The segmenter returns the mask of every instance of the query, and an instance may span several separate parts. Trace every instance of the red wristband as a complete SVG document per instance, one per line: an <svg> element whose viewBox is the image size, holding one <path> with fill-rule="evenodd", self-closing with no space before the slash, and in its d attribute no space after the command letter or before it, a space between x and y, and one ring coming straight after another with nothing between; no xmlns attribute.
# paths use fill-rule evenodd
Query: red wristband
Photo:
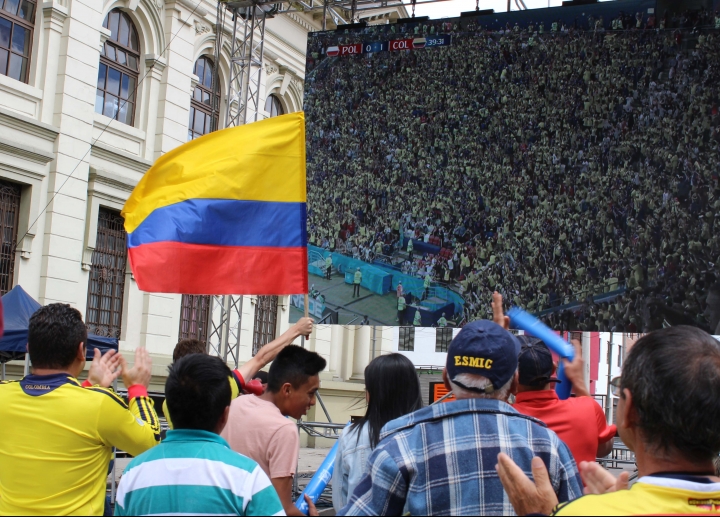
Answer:
<svg viewBox="0 0 720 517"><path fill-rule="evenodd" d="M233 370L233 373L239 386L240 391L242 392L242 391L245 387L246 383L243 377L239 371L240 370Z"/></svg>
<svg viewBox="0 0 720 517"><path fill-rule="evenodd" d="M90 382L89 380L85 380L82 384L81 386L85 388L91 387L94 386Z"/></svg>
<svg viewBox="0 0 720 517"><path fill-rule="evenodd" d="M131 400L135 398L142 397L148 397L148 393L146 387L142 385L136 385L129 386L128 391L128 399Z"/></svg>

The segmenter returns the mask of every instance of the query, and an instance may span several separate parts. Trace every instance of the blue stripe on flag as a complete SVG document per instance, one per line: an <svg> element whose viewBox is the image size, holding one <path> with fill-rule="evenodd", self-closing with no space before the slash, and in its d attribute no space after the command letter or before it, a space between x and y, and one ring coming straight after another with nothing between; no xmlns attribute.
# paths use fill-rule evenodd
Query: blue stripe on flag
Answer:
<svg viewBox="0 0 720 517"><path fill-rule="evenodd" d="M140 225L137 229L128 235L128 247L133 248L145 244L169 241L190 244L201 244L225 246L266 247L303 247L307 245L306 231L306 203L301 203L214 199L191 199L154 210Z"/></svg>

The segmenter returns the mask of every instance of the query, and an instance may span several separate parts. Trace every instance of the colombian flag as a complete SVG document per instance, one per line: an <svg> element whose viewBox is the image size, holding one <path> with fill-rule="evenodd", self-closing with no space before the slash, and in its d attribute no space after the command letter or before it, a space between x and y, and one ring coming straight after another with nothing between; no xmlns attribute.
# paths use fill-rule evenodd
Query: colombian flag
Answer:
<svg viewBox="0 0 720 517"><path fill-rule="evenodd" d="M296 113L208 134L170 151L157 160L140 181L123 208L131 268L140 289L149 292L194 294L241 294L274 295L306 293L308 285L306 213L305 126L303 113Z"/></svg>

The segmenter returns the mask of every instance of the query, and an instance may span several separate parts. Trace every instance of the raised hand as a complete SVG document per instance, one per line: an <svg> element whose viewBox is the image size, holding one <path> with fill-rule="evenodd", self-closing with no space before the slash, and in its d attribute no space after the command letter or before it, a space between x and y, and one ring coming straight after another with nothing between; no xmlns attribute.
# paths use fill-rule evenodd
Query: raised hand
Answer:
<svg viewBox="0 0 720 517"><path fill-rule="evenodd" d="M125 387L129 389L132 385L141 385L148 389L150 383L152 372L152 361L148 352L144 347L138 347L135 352L135 361L132 368L129 368L124 358L121 358L122 366L122 377Z"/></svg>
<svg viewBox="0 0 720 517"><path fill-rule="evenodd" d="M120 366L121 366L122 356L114 350L110 350L106 354L102 355L100 349L94 348L94 357L88 373L88 380L93 386L98 385L107 388L111 386L116 378L120 375L121 371Z"/></svg>
<svg viewBox="0 0 720 517"><path fill-rule="evenodd" d="M598 464L594 462L581 462L579 465L579 470L585 486L584 491L584 495L600 495L617 491L629 489L629 472L623 472L617 478Z"/></svg>
<svg viewBox="0 0 720 517"><path fill-rule="evenodd" d="M563 358L564 370L565 374L568 380L571 382L577 396L590 396L590 392L585 384L584 374L585 364L582 355L582 346L578 340L572 340L572 344L575 349L575 356L572 362L570 362Z"/></svg>
<svg viewBox="0 0 720 517"><path fill-rule="evenodd" d="M510 328L510 318L504 314L503 305L503 298L501 294L496 291L493 294L492 299L493 321L507 330L511 329Z"/></svg>
<svg viewBox="0 0 720 517"><path fill-rule="evenodd" d="M298 322L294 324L293 329L297 336L303 336L307 338L309 337L313 330L314 320L308 317L302 317Z"/></svg>
<svg viewBox="0 0 720 517"><path fill-rule="evenodd" d="M546 466L540 458L536 457L532 459L532 474L535 482L530 480L511 458L501 452L498 456L498 464L496 468L506 493L517 515L526 515L535 514L550 515L559 502L552 486Z"/></svg>

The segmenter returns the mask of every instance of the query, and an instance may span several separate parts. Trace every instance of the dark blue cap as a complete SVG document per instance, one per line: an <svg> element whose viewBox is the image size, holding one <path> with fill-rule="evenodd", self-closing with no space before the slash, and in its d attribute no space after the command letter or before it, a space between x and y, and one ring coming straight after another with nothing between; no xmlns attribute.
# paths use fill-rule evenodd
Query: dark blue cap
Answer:
<svg viewBox="0 0 720 517"><path fill-rule="evenodd" d="M549 383L554 382L560 383L561 381L553 376L555 372L555 367L551 352L545 343L538 339L523 336L525 341L522 345L519 357L519 384L524 386L537 387L542 387Z"/></svg>
<svg viewBox="0 0 720 517"><path fill-rule="evenodd" d="M483 376L490 380L495 390L502 388L515 374L518 368L518 357L521 346L520 341L512 334L494 322L486 320L472 322L465 326L452 341L449 347L446 366L448 377L452 382L458 374L470 374Z"/></svg>

